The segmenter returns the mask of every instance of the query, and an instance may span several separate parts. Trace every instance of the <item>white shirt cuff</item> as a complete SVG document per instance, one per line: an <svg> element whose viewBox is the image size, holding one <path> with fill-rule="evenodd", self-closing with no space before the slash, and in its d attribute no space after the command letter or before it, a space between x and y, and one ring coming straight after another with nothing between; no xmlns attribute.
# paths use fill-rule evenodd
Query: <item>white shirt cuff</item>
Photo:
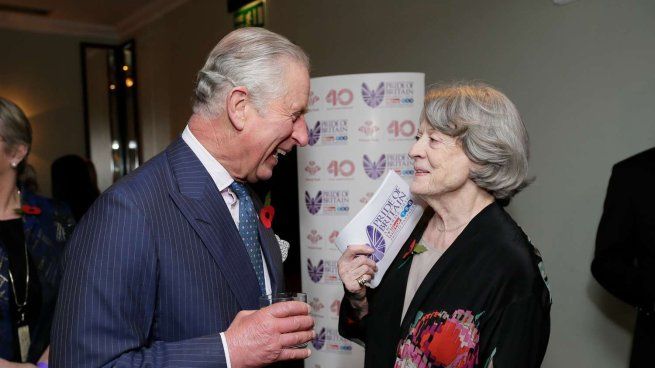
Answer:
<svg viewBox="0 0 655 368"><path fill-rule="evenodd" d="M223 332L221 332L220 335L223 346L223 348L225 355L225 359L227 368L231 368L230 356L229 354L228 347L227 343L226 338Z"/></svg>

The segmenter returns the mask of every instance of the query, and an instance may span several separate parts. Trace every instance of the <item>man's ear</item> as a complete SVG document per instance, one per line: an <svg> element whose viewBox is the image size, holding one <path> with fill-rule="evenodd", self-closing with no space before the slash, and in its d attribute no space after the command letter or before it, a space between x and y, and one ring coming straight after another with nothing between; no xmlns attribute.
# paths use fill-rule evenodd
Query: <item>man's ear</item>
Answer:
<svg viewBox="0 0 655 368"><path fill-rule="evenodd" d="M240 131L244 129L246 117L245 115L247 99L248 99L248 91L246 87L238 86L231 89L226 96L226 109L229 120L236 130Z"/></svg>

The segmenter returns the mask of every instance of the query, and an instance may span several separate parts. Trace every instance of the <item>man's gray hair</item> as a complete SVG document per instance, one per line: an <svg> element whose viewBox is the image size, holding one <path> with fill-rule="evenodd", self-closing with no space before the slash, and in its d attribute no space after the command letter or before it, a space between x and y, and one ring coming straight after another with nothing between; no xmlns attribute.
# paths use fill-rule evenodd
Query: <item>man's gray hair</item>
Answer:
<svg viewBox="0 0 655 368"><path fill-rule="evenodd" d="M249 97L259 111L265 110L268 103L286 92L286 86L282 84L286 65L284 58L299 63L309 69L309 58L302 49L282 36L262 28L253 27L238 29L230 33L221 40L210 53L204 66L198 73L194 94L193 112L212 116L223 112L226 93L232 88L238 86L245 86L249 93Z"/></svg>
<svg viewBox="0 0 655 368"><path fill-rule="evenodd" d="M461 142L464 152L477 167L470 172L469 177L480 187L486 190L498 199L509 199L525 187L532 181L528 177L529 140L527 131L515 106L503 93L484 83L478 82L458 82L432 87L428 90L425 97L423 116L432 127L445 134L456 138Z"/></svg>

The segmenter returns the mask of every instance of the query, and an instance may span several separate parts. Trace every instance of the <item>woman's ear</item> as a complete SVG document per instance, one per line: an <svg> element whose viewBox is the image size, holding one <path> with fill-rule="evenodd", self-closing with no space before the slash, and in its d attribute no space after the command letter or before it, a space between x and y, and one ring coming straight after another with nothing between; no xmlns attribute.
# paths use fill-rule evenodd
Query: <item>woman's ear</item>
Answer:
<svg viewBox="0 0 655 368"><path fill-rule="evenodd" d="M246 87L238 86L231 89L226 96L226 111L229 119L234 128L239 131L243 130L245 126L246 116L246 106L248 99L248 91Z"/></svg>
<svg viewBox="0 0 655 368"><path fill-rule="evenodd" d="M12 148L10 155L9 153L9 158L11 163L14 167L18 166L18 164L24 160L28 153L28 146L24 144L19 144Z"/></svg>

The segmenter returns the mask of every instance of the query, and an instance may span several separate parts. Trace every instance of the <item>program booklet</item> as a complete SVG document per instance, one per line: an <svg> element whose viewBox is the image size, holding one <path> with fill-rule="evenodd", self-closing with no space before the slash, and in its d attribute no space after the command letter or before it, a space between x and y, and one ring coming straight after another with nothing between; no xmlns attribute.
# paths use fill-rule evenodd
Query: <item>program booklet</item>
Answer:
<svg viewBox="0 0 655 368"><path fill-rule="evenodd" d="M369 256L377 263L378 270L370 282L371 289L377 287L388 268L406 241L421 217L426 204L419 198L410 193L409 185L394 171L390 170L380 186L369 201L341 231L335 241L338 248L343 254L349 245L366 244L375 249L374 253Z"/></svg>

